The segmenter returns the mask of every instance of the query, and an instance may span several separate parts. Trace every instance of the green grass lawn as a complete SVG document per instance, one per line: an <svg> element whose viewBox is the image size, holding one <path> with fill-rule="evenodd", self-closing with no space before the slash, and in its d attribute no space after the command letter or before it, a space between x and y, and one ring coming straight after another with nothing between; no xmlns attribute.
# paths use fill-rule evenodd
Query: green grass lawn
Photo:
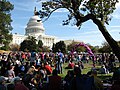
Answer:
<svg viewBox="0 0 120 90"><path fill-rule="evenodd" d="M87 74L88 70L89 72L93 66L92 67L92 62L88 62L90 63L84 63L84 69L82 69L82 74ZM103 80L107 79L112 77L113 73L108 73L110 74L98 74L98 78L99 77ZM65 69L68 65L68 63L64 63L63 66L63 73L61 74L59 74L63 79L67 73L68 70L73 70L71 69ZM100 68L100 65L96 65L96 68Z"/></svg>

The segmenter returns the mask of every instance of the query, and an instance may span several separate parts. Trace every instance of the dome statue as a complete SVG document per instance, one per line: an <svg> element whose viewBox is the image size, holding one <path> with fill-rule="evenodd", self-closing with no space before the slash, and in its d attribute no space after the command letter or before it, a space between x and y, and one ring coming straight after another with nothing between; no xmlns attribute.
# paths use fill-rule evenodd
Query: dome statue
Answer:
<svg viewBox="0 0 120 90"><path fill-rule="evenodd" d="M36 10L36 6L34 10L34 15L39 15L39 12Z"/></svg>
<svg viewBox="0 0 120 90"><path fill-rule="evenodd" d="M41 20L37 11L36 10L36 6L34 10L34 15L30 18L27 24L26 31L26 35L40 34L44 34L45 28L44 30L43 24Z"/></svg>

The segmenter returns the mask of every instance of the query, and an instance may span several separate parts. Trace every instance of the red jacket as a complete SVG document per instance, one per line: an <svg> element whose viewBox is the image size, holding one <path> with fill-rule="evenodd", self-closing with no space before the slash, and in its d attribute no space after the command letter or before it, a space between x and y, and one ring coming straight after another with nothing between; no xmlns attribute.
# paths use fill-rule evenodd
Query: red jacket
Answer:
<svg viewBox="0 0 120 90"><path fill-rule="evenodd" d="M52 72L52 67L48 65L45 65L45 69L46 69L48 74L51 74Z"/></svg>

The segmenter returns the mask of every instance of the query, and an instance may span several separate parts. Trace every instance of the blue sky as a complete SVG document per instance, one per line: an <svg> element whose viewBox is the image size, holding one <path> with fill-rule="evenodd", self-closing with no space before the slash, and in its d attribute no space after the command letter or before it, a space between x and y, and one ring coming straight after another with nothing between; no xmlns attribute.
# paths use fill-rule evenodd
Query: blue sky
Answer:
<svg viewBox="0 0 120 90"><path fill-rule="evenodd" d="M67 19L67 13L65 9L60 9L51 15L51 16L47 21L43 23L45 29L45 33L48 35L52 35L57 37L62 40L77 40L85 42L83 43L88 43L94 46L98 46L97 45L101 46L101 45L105 40L101 33L98 29L96 25L90 21L85 22L82 26L80 30L79 31L77 27L70 25L66 26L62 26L62 21ZM24 35L25 33L25 28L30 18L31 17L32 17L34 13L33 13L35 5L39 11L41 8L41 2L35 2L38 0L9 0L13 5L14 3L14 10L11 12L12 16L12 20L13 20L12 24L13 28L12 33L16 33ZM111 21L109 22L109 26L107 26L107 29L112 36L115 40L119 40L120 42L120 3L118 3L116 7L118 8L114 11L114 12L112 16L113 17ZM44 1L46 0L41 0Z"/></svg>

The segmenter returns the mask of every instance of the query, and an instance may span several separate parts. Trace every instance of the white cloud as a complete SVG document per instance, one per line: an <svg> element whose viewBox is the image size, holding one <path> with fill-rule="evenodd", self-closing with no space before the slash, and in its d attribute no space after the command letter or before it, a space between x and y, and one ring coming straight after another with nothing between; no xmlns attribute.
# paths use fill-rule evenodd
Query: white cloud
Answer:
<svg viewBox="0 0 120 90"><path fill-rule="evenodd" d="M119 2L119 3L116 4L116 9L113 14L112 13L113 18L118 19L120 19L120 5L120 0L118 0Z"/></svg>
<svg viewBox="0 0 120 90"><path fill-rule="evenodd" d="M86 34L87 35L83 34L85 35L81 34L75 34L75 35L71 37L72 36L59 37L63 40L77 40L85 42L83 43L88 43L94 46L98 46L97 45L101 46L101 44L105 41L104 37L100 34L88 34L90 35Z"/></svg>
<svg viewBox="0 0 120 90"><path fill-rule="evenodd" d="M120 19L120 14L118 13L113 13L112 17L113 15L113 18L118 19Z"/></svg>
<svg viewBox="0 0 120 90"><path fill-rule="evenodd" d="M110 26L109 33L111 33L111 35L116 36L116 35L120 33L120 29L119 31L120 26L116 25L114 26ZM120 35L118 35L118 36L119 36Z"/></svg>
<svg viewBox="0 0 120 90"><path fill-rule="evenodd" d="M112 30L109 31L111 32L119 32L120 30L116 29L112 29Z"/></svg>
<svg viewBox="0 0 120 90"><path fill-rule="evenodd" d="M120 0L118 0L119 2L119 3L116 4L116 8L120 8L120 1Z"/></svg>
<svg viewBox="0 0 120 90"><path fill-rule="evenodd" d="M26 25L25 27L25 25L17 24L14 23L12 26L13 28L12 33L15 34L13 33L18 33L23 35L25 32Z"/></svg>
<svg viewBox="0 0 120 90"><path fill-rule="evenodd" d="M68 35L59 37L64 40L70 40L68 39L73 40L78 40L82 41L86 43L88 43L94 46L99 45L100 47L102 43L106 41L104 37L100 31L98 30L89 30L89 29L85 32L80 31L79 33L74 33L74 35L72 36ZM118 41L119 39L120 41L120 38L119 29L117 29L111 28L109 31L109 32L114 39ZM111 26L114 27L120 27L118 26Z"/></svg>
<svg viewBox="0 0 120 90"><path fill-rule="evenodd" d="M21 24L15 23L14 22L13 27L23 29L21 30L25 29L26 25L25 26Z"/></svg>
<svg viewBox="0 0 120 90"><path fill-rule="evenodd" d="M35 6L34 5L34 3L32 6L32 3L25 2L27 3L25 4L24 5L22 1L21 3L15 2L14 10L15 8L15 10L28 11L26 12L30 11L34 11L30 8ZM33 7L33 9L34 9L34 8Z"/></svg>
<svg viewBox="0 0 120 90"><path fill-rule="evenodd" d="M29 19L31 17L27 16L21 16L17 17L13 17L18 20L23 20L21 19L25 20L23 19Z"/></svg>
<svg viewBox="0 0 120 90"><path fill-rule="evenodd" d="M74 25L75 26L69 25L65 25L63 26L61 22L59 25L63 27L62 28L67 28L71 29L69 28L74 29L78 29L78 27Z"/></svg>
<svg viewBox="0 0 120 90"><path fill-rule="evenodd" d="M14 9L17 10L25 11L29 12L33 11L35 6L38 7L42 6L41 5L41 2L37 2L36 0L30 0L32 1L28 0L22 1L24 0L20 1L13 1L14 5ZM31 8L32 8L32 9L31 10Z"/></svg>
<svg viewBox="0 0 120 90"><path fill-rule="evenodd" d="M68 12L68 10L66 9L61 9L63 8L57 10L54 12L63 13L64 12Z"/></svg>
<svg viewBox="0 0 120 90"><path fill-rule="evenodd" d="M120 26L109 26L112 28L120 28Z"/></svg>
<svg viewBox="0 0 120 90"><path fill-rule="evenodd" d="M92 31L87 31L82 34L88 34L95 35L93 34L97 35L95 34L100 34L100 32L96 30Z"/></svg>
<svg viewBox="0 0 120 90"><path fill-rule="evenodd" d="M22 7L18 7L14 9L24 11L30 12L33 11L31 8L25 7L27 8Z"/></svg>

